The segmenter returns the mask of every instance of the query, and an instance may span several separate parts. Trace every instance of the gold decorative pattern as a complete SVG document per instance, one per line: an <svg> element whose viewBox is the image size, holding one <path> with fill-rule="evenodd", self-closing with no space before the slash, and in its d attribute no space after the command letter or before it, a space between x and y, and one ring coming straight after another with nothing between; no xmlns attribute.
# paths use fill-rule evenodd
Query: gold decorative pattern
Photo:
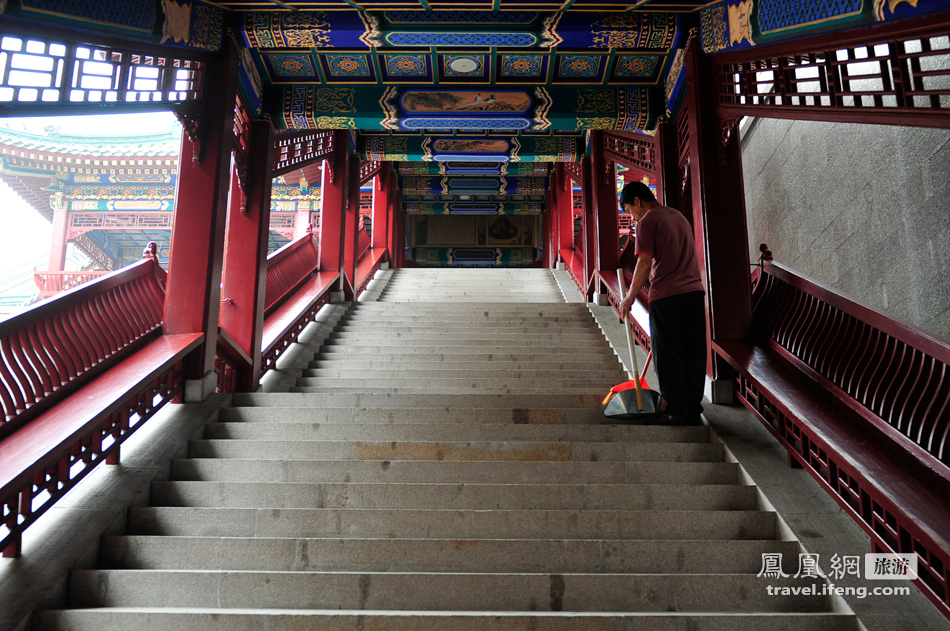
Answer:
<svg viewBox="0 0 950 631"><path fill-rule="evenodd" d="M282 34L288 47L295 48L307 48L332 46L330 35L331 29L330 24L324 20L325 13L317 11L292 13L288 15L280 14Z"/></svg>
<svg viewBox="0 0 950 631"><path fill-rule="evenodd" d="M551 154L555 156L553 159L544 161L556 161L556 157L558 153L559 149L557 138L537 138L535 141L535 154Z"/></svg>
<svg viewBox="0 0 950 631"><path fill-rule="evenodd" d="M403 137L387 137L385 140L385 148L384 150L387 155L396 153L403 154L407 154L407 139ZM386 158L392 161L393 158Z"/></svg>
<svg viewBox="0 0 950 631"><path fill-rule="evenodd" d="M703 14L704 48L705 52L712 53L725 49L729 45L726 12L726 7L723 5L709 9L707 14Z"/></svg>
<svg viewBox="0 0 950 631"><path fill-rule="evenodd" d="M617 108L615 96L615 91L608 89L583 89L578 90L577 113L615 113Z"/></svg>
<svg viewBox="0 0 950 631"><path fill-rule="evenodd" d="M616 118L603 117L583 118L577 117L577 129L610 130L615 129L616 123Z"/></svg>
<svg viewBox="0 0 950 631"><path fill-rule="evenodd" d="M357 111L355 104L355 90L351 88L332 87L334 88L318 88L314 90L313 105L313 110L319 112L354 113Z"/></svg>
<svg viewBox="0 0 950 631"><path fill-rule="evenodd" d="M602 15L597 21L592 22L592 26L598 26L612 28L628 28L639 29L641 22L639 14L631 13L611 13Z"/></svg>
<svg viewBox="0 0 950 631"><path fill-rule="evenodd" d="M354 118L342 116L321 116L315 118L316 124L318 129L357 129Z"/></svg>

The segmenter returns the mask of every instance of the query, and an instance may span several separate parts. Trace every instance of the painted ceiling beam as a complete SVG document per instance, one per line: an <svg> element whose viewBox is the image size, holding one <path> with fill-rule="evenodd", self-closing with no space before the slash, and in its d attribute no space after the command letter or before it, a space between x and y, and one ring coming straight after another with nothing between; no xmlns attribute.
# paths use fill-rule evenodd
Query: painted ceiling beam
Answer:
<svg viewBox="0 0 950 631"><path fill-rule="evenodd" d="M499 131L503 132L600 129L640 131L655 129L659 114L665 112L664 95L657 89L641 87L560 87L502 88L495 86L457 88L453 87L330 87L295 86L283 88L281 103L273 105L272 117L285 129L362 129L367 130L472 132ZM419 157L404 160L426 159Z"/></svg>
<svg viewBox="0 0 950 631"><path fill-rule="evenodd" d="M418 194L422 195L441 194L472 194L476 195L501 194L528 194L543 195L547 189L547 177L499 177L477 176L472 177L460 176L403 176L401 180L401 188L404 194Z"/></svg>
<svg viewBox="0 0 950 631"><path fill-rule="evenodd" d="M402 162L421 161L441 163L460 163L465 164L473 162L518 163L574 162L583 157L584 147L582 139L576 136L546 136L542 137L522 136L500 137L484 136L416 136L387 135L383 136L359 136L356 150L363 160L382 160Z"/></svg>
<svg viewBox="0 0 950 631"><path fill-rule="evenodd" d="M546 176L549 172L548 164L543 162L514 163L498 162L399 162L397 166L398 173L403 176L416 175L496 175L533 176Z"/></svg>

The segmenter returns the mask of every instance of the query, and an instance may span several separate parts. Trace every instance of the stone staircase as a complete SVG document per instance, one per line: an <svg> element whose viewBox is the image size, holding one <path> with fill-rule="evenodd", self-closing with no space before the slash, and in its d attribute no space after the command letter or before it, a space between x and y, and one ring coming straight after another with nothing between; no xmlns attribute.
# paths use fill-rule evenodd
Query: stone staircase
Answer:
<svg viewBox="0 0 950 631"><path fill-rule="evenodd" d="M777 515L764 509L756 487L741 483L741 473L706 427L605 425L599 403L610 386L627 378L584 304L566 304L546 270L402 270L394 273L379 302L354 303L290 393L239 395L172 466L169 480L152 484L150 505L130 508L125 535L102 538L98 569L74 571L69 584L70 609L37 612L36 628L58 630L311 629L379 631L432 628L454 631L497 630L855 630L858 624L849 613L836 613L824 596L769 596L767 579L757 577L764 553L783 553L788 574L797 570L798 542L779 540ZM789 579L782 586L807 586L816 581Z"/></svg>

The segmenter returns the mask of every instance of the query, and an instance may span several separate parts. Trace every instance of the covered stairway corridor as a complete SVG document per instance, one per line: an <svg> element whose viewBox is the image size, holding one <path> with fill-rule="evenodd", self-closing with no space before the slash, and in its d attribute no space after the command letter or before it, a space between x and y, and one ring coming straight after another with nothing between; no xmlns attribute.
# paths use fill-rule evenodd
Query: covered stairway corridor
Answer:
<svg viewBox="0 0 950 631"><path fill-rule="evenodd" d="M766 243L751 260L737 128L742 116L950 128L950 8L945 1L835 4L815 14L810 3L748 0L536 3L498 0L465 10L437 2L386 0L359 8L333 0L281 2L169 0L113 3L13 0L0 6L0 115L173 111L183 126L167 271L151 246L137 262L0 322L0 630L72 626L99 614L170 626L186 607L279 604L277 579L304 593L298 604L352 612L300 622L366 627L365 611L447 611L456 594L471 606L452 621L477 626L482 612L508 626L637 625L642 617L659 628L747 626L941 629L950 615L950 342L817 282L773 258ZM620 275L632 272L631 251L619 248L618 181L644 181L691 223L706 293L708 420L712 428L617 427L592 422L607 385L623 377L608 345L583 313L588 308L616 348ZM758 572L801 574L796 536L824 570L867 553L885 554L891 570L917 564L911 596L842 599L769 592ZM268 257L266 245L275 177L320 166L321 219L301 210L297 238ZM91 188L133 167L93 156L55 168L57 180ZM438 537L420 537L414 521L352 521L352 511L453 511ZM289 511L333 511L332 550L280 517ZM402 279L445 267L476 275L461 292L434 279L415 288ZM506 537L492 538L473 520L486 503L503 511L524 511L512 529L486 516ZM652 347L644 294L632 305L633 335L644 352ZM242 405L264 399L309 403L301 421L276 419L279 406ZM60 203L55 227L68 241L82 208ZM444 573L446 590L409 591L411 577ZM360 221L360 186L372 186L372 235ZM510 373L473 376L467 363L503 361ZM543 455L538 462L461 461L480 455ZM630 517L587 524L572 505ZM506 582L475 610L479 584L501 574ZM648 509L702 513L699 520L625 514ZM294 628L296 614L265 606L267 622ZM19 148L1 159L36 169L40 161ZM413 378L401 359L427 363L443 364ZM352 331L366 313L381 328ZM376 622L417 626L402 613ZM191 511L238 511L206 521ZM234 525L245 548L215 528ZM530 291L516 281L516 269L533 277ZM485 564L475 549L491 546L494 562ZM423 410L418 423L404 423L409 408ZM696 587L694 574L712 577L712 587ZM314 598L313 581L336 586ZM472 352L502 342L506 352ZM488 292L473 279L493 275ZM229 414L265 415L238 423Z"/></svg>
<svg viewBox="0 0 950 631"><path fill-rule="evenodd" d="M736 414L711 412L713 428L606 424L598 407L604 391L627 376L608 338L619 331L611 308L588 307L565 274L541 270L405 270L379 273L379 300L326 306L295 364L281 371L296 377L289 391L233 395L190 437L179 434L180 451L135 506L119 510L121 517L67 579L65 609L43 609L33 615L34 629L384 629L435 626L447 629L860 629L847 601L866 611L866 629L941 628L945 621L915 591L899 615L876 610L888 600L880 596L867 602L823 595L771 595L767 588L827 585L822 577L797 577L799 553L827 550L834 516L809 514L816 499L793 471L765 473L783 500L802 503L783 518L722 440ZM787 579L760 577L764 555L781 554ZM854 526L834 535L835 554L852 553ZM751 466L760 469L776 445L756 444Z"/></svg>

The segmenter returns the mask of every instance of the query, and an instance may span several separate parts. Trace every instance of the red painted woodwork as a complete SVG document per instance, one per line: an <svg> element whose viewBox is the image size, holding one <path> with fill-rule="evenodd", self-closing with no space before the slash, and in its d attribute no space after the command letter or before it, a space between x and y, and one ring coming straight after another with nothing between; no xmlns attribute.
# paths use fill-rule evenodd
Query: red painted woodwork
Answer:
<svg viewBox="0 0 950 631"><path fill-rule="evenodd" d="M217 391L226 393L255 391L259 382L260 369L254 373L253 387L249 387L247 374L254 362L253 358L229 335L225 329L219 327L214 371L217 377Z"/></svg>
<svg viewBox="0 0 950 631"><path fill-rule="evenodd" d="M641 289L631 310L631 325L634 338L643 349L649 353L651 349L651 344L649 318L649 301L648 294L645 290ZM595 282L598 288L606 294L609 302L618 314L618 318L622 323L623 319L620 313L621 298L616 270L612 271L605 270L595 272ZM626 287L629 287L633 276L626 271L627 267L622 261L618 269L624 269ZM633 252L632 247L628 252Z"/></svg>
<svg viewBox="0 0 950 631"><path fill-rule="evenodd" d="M400 190L394 188L394 193L392 221L392 239L390 249L392 259L393 269L401 269L404 265L406 237L405 233L406 213L402 207L402 195ZM398 182L397 176L394 172L393 177L393 182Z"/></svg>
<svg viewBox="0 0 950 631"><path fill-rule="evenodd" d="M346 154L347 143L345 137L341 137L334 141L335 152L325 160L322 171L321 186L322 204L319 237L319 270L324 271L340 271L342 267L342 247L345 198L345 189L348 179L348 170L349 160ZM348 132L340 130L333 133L343 136Z"/></svg>
<svg viewBox="0 0 950 631"><path fill-rule="evenodd" d="M805 467L871 537L873 550L917 553L921 579L916 583L945 614L950 616L950 452L950 343L867 305L851 299L774 262L763 260L755 273L755 338L714 341L716 351L738 371L738 397L786 447L794 461Z"/></svg>
<svg viewBox="0 0 950 631"><path fill-rule="evenodd" d="M379 173L383 162L376 160L369 161L361 161L359 169L359 184L363 185Z"/></svg>
<svg viewBox="0 0 950 631"><path fill-rule="evenodd" d="M180 159L176 196L176 209L169 261L169 282L166 300L166 333L203 333L205 343L201 350L186 362L186 379L198 379L213 370L219 314L220 287L233 134L233 115L237 91L238 54L229 38L225 38L225 45L210 67L207 108L196 138L183 133L181 155L200 159Z"/></svg>
<svg viewBox="0 0 950 631"><path fill-rule="evenodd" d="M270 314L278 305L281 301L297 289L319 269L318 247L311 233L284 246L267 257L264 306L265 316Z"/></svg>
<svg viewBox="0 0 950 631"><path fill-rule="evenodd" d="M344 296L346 300L355 300L356 296L357 280L357 263L359 254L360 208L361 195L360 190L360 183L355 175L359 172L360 162L358 156L348 156L348 170L349 176L344 185L346 189L342 236L343 240L342 249L343 258L342 271L342 276Z"/></svg>
<svg viewBox="0 0 950 631"><path fill-rule="evenodd" d="M320 308L329 303L330 295L335 289L340 277L339 272L316 272L302 283L295 292L270 311L265 318L262 342L261 374L275 367L278 357L292 344L297 341L300 334L315 317Z"/></svg>
<svg viewBox="0 0 950 631"><path fill-rule="evenodd" d="M105 106L113 113L172 111L181 114L196 114L204 97L208 55L202 52L166 47L69 29L18 21L7 16L0 16L0 33L7 55L28 54L35 60L29 71L30 78L19 82L8 66L0 78L0 114L5 116L76 115L83 113L102 113ZM95 89L83 87L91 79L98 85ZM104 79L108 81L108 88L99 87ZM49 87L35 87L44 82Z"/></svg>
<svg viewBox="0 0 950 631"><path fill-rule="evenodd" d="M895 21L860 29L716 55L714 69L720 116L726 121L734 121L743 116L753 116L863 123L950 128L950 90L947 85L950 74L945 41L950 33L950 16L946 13L913 20ZM722 134L729 130L729 122L723 124Z"/></svg>
<svg viewBox="0 0 950 631"><path fill-rule="evenodd" d="M110 273L109 271L89 271L34 271L34 281L39 291L39 299L45 299L49 297L74 288Z"/></svg>
<svg viewBox="0 0 950 631"><path fill-rule="evenodd" d="M391 223L392 203L392 171L390 162L384 162L374 181L372 196L372 213L371 217L372 235L371 244L373 248L379 248L385 250L389 249L388 243Z"/></svg>
<svg viewBox="0 0 950 631"><path fill-rule="evenodd" d="M603 131L596 130L591 132L591 152L589 176L586 180L590 189L591 211L590 215L593 219L592 233L594 250L593 267L588 269L588 277L595 271L617 270L620 252L619 237L619 202L616 187L616 166L608 155Z"/></svg>
<svg viewBox="0 0 950 631"><path fill-rule="evenodd" d="M321 162L332 155L336 146L336 140L337 134L333 131L324 131L307 130L286 134L282 134L275 139L274 150L273 176L276 177L307 166Z"/></svg>
<svg viewBox="0 0 950 631"><path fill-rule="evenodd" d="M78 388L109 365L109 360L130 352L153 335L157 335L162 323L164 295L162 284L165 275L153 260L145 260L63 294L57 298L40 303L0 323L0 400L5 415L0 425L0 437L6 435Z"/></svg>
<svg viewBox="0 0 950 631"><path fill-rule="evenodd" d="M564 167L564 163L556 163L554 180L555 192L555 200L557 211L558 250L573 250L574 232L574 222L572 181Z"/></svg>
<svg viewBox="0 0 950 631"><path fill-rule="evenodd" d="M373 280L375 274L388 257L388 252L382 248L373 248L371 247L366 249L360 257L357 264L356 277L357 281L356 285L355 296L358 297L366 288L369 282Z"/></svg>
<svg viewBox="0 0 950 631"><path fill-rule="evenodd" d="M165 404L183 391L182 359L201 343L201 333L188 334L159 336L140 350L120 358L118 353L99 366L107 369L51 408L0 440L0 548L4 556L18 556L22 533L101 462L118 464L120 444ZM146 322L151 311L136 311L144 305L128 302L124 309ZM46 304L62 308L72 302L74 296L71 292ZM144 269L151 274L151 261L130 266L117 274ZM108 285L110 279L104 279L77 290L83 292ZM112 324L134 326L127 319L116 317ZM75 339L94 339L96 335L90 334ZM44 352L53 353L52 347L43 345ZM63 310L61 322L65 323L68 317Z"/></svg>
<svg viewBox="0 0 950 631"><path fill-rule="evenodd" d="M367 232L363 221L361 220L358 225L357 236L357 259L362 258L365 253L371 248L372 244L370 236Z"/></svg>
<svg viewBox="0 0 950 631"><path fill-rule="evenodd" d="M658 166L656 170L657 180L657 197L664 205L679 209L691 207L681 201L683 189L682 183L683 175L679 161L680 153L678 141L677 123L668 121L660 124L657 131Z"/></svg>
<svg viewBox="0 0 950 631"><path fill-rule="evenodd" d="M558 163L566 174L575 182L582 187L584 182L584 173L580 162L564 162L562 163Z"/></svg>
<svg viewBox="0 0 950 631"><path fill-rule="evenodd" d="M701 53L697 40L691 40L685 58L686 92L683 107L687 120L689 179L692 207L679 209L692 219L695 241L699 260L705 263L700 269L706 288L708 339L741 338L747 336L751 326L751 288L747 279L750 266L740 145L737 136L723 146L715 108L715 97L710 58ZM731 376L728 367L714 362L714 354L708 354L707 374L715 378Z"/></svg>
<svg viewBox="0 0 950 631"><path fill-rule="evenodd" d="M604 147L603 151L607 159L633 169L655 178L659 162L655 138L646 135L620 131L603 131L602 133Z"/></svg>
<svg viewBox="0 0 950 631"><path fill-rule="evenodd" d="M240 391L255 391L259 383L261 342L265 303L265 289L268 271L267 251L272 175L272 155L273 130L269 121L258 121L248 125L248 154L249 158L247 184L244 191L232 186L231 195L232 202L227 229L227 245L222 288L223 298L220 311L220 326L251 362L243 366L234 380Z"/></svg>

